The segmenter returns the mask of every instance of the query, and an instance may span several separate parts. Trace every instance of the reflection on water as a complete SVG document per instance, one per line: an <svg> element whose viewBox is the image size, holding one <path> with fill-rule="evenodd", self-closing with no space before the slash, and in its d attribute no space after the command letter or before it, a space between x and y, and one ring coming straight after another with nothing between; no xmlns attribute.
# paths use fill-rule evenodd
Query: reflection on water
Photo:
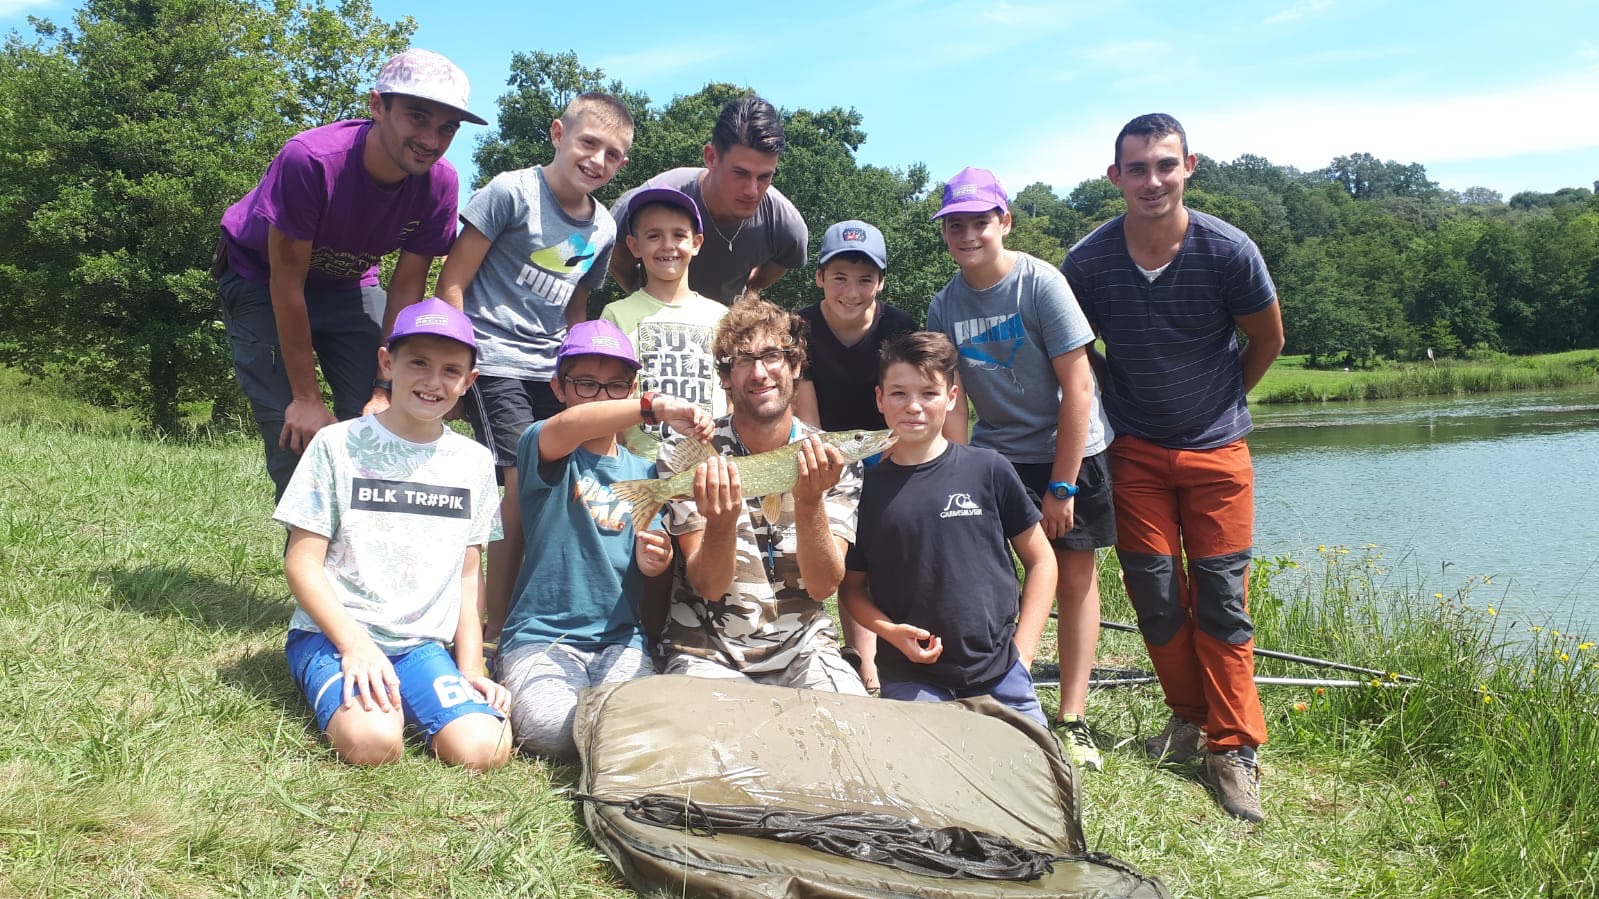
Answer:
<svg viewBox="0 0 1599 899"><path fill-rule="evenodd" d="M1379 546L1391 586L1423 584L1430 591L1452 593L1470 578L1492 577L1492 585L1476 587L1473 600L1494 603L1557 623L1573 617L1599 629L1599 388L1483 396L1479 397L1252 408L1257 428L1249 440L1257 467L1257 555L1313 558L1319 545Z"/></svg>

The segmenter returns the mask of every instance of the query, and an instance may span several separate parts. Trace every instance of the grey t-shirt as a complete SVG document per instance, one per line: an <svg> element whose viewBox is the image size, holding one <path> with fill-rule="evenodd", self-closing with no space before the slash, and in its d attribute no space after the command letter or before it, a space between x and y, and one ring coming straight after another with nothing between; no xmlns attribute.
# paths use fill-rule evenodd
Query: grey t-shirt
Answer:
<svg viewBox="0 0 1599 899"><path fill-rule="evenodd" d="M1063 275L1048 264L1020 252L1014 267L998 284L981 291L971 289L959 272L933 297L927 314L927 330L944 332L955 343L960 355L960 377L978 417L970 443L995 450L1017 463L1053 462L1061 393L1051 359L1093 341L1093 334ZM1096 381L1083 457L1103 452L1111 437L1103 413Z"/></svg>
<svg viewBox="0 0 1599 899"><path fill-rule="evenodd" d="M689 267L689 286L696 292L729 305L742 290L752 269L770 261L789 269L802 267L807 259L808 230L797 208L775 187L768 188L755 215L738 225L718 231L705 206L700 185L700 177L707 169L687 166L666 171L625 193L614 203L613 212L616 222L625 222L631 197L641 188L662 186L674 188L690 197L699 209L704 226L705 241Z"/></svg>
<svg viewBox="0 0 1599 899"><path fill-rule="evenodd" d="M464 292L464 310L474 323L478 348L478 369L482 374L543 382L554 376L556 356L566 331L566 308L578 285L594 289L602 284L617 234L613 216L596 200L593 218L585 222L568 217L546 184L540 166L502 173L473 195L460 214L462 221L480 230L492 243L477 273Z"/></svg>

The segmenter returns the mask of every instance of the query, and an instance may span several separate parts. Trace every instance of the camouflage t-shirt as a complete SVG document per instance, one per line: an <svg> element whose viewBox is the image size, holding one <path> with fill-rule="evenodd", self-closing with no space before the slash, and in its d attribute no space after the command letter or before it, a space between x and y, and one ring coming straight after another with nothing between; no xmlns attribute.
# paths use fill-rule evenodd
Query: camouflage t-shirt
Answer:
<svg viewBox="0 0 1599 899"><path fill-rule="evenodd" d="M697 595L687 581L680 556L662 644L669 655L678 652L718 661L744 672L759 673L783 670L802 652L816 645L836 643L836 631L821 602L809 597L799 573L793 496L783 493L782 510L776 522L766 521L759 498L747 497L735 541L735 569L731 592L711 600ZM831 534L850 542L855 540L856 509L861 487L861 467L852 463L824 500ZM674 536L704 530L705 524L692 499L668 503L667 531ZM711 445L721 455L750 456L732 428L730 415L719 419ZM662 444L658 465L661 477L671 476L670 461L676 443L687 438L675 435ZM818 431L795 418L789 439L792 443Z"/></svg>

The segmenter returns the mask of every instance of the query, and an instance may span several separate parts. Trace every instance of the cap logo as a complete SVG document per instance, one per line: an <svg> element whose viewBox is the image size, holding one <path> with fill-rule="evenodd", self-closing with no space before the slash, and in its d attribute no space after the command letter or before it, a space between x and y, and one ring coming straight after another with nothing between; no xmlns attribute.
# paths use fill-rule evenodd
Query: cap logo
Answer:
<svg viewBox="0 0 1599 899"><path fill-rule="evenodd" d="M415 325L419 326L440 325L445 325L449 323L448 317L441 314L424 314L416 317L414 321Z"/></svg>
<svg viewBox="0 0 1599 899"><path fill-rule="evenodd" d="M865 241L866 235L864 229L856 228L845 228L840 235L842 240L852 242L858 242Z"/></svg>
<svg viewBox="0 0 1599 899"><path fill-rule="evenodd" d="M971 194L976 193L981 189L979 185L965 185L954 190L952 196L957 198L967 196Z"/></svg>
<svg viewBox="0 0 1599 899"><path fill-rule="evenodd" d="M590 340L590 347L604 347L614 349L620 349L620 343L613 337L602 335L593 335Z"/></svg>

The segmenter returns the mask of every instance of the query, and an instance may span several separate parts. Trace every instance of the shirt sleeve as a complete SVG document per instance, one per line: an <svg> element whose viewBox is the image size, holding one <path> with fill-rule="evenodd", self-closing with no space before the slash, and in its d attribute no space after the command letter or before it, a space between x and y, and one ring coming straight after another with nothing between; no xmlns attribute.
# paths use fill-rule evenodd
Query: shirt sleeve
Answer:
<svg viewBox="0 0 1599 899"><path fill-rule="evenodd" d="M1028 495L1026 489L1012 466L1001 457L992 462L993 480L1002 523L1007 540L1014 540L1042 519L1042 513Z"/></svg>
<svg viewBox="0 0 1599 899"><path fill-rule="evenodd" d="M478 486L474 492L474 516L472 534L468 541L468 546L481 546L504 538L504 532L500 512L500 496L492 456L484 447L473 447L485 451L474 453L479 460L480 477Z"/></svg>
<svg viewBox="0 0 1599 899"><path fill-rule="evenodd" d="M1223 302L1230 313L1235 316L1249 315L1267 308L1276 297L1276 292L1263 258L1254 242L1246 238L1240 245L1238 251L1229 261L1223 285Z"/></svg>
<svg viewBox="0 0 1599 899"><path fill-rule="evenodd" d="M789 269L796 269L806 265L808 254L808 228L796 207L786 198L779 194L774 205L772 261Z"/></svg>
<svg viewBox="0 0 1599 899"><path fill-rule="evenodd" d="M321 162L299 138L286 142L269 168L270 183L258 210L262 218L292 239L309 241L315 237L327 202L328 193L327 176Z"/></svg>
<svg viewBox="0 0 1599 899"><path fill-rule="evenodd" d="M1047 355L1052 358L1093 342L1093 333L1065 277L1047 264L1032 265L1033 290L1029 292L1033 318L1043 339L1044 349Z"/></svg>
<svg viewBox="0 0 1599 899"><path fill-rule="evenodd" d="M334 536L340 523L336 500L337 482L331 448L327 436L333 429L324 429L316 434L307 448L273 514L273 519L287 527L303 529L330 539Z"/></svg>
<svg viewBox="0 0 1599 899"><path fill-rule="evenodd" d="M474 193L460 214L461 221L471 225L492 242L515 220L515 199L505 180L508 175L502 174Z"/></svg>

